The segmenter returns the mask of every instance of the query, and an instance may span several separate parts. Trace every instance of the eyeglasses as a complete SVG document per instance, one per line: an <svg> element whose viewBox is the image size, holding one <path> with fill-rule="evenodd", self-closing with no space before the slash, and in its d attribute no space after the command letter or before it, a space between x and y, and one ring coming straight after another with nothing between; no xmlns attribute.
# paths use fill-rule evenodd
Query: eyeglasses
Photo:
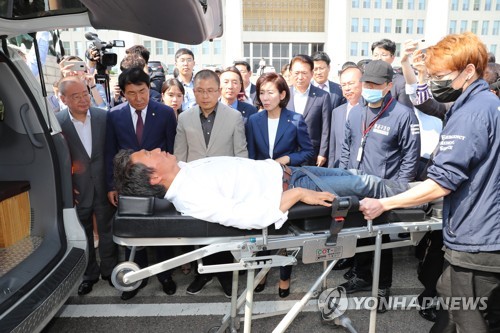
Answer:
<svg viewBox="0 0 500 333"><path fill-rule="evenodd" d="M206 90L200 89L196 89L193 91L197 94L202 95L211 95L218 92L220 90L218 89L210 89Z"/></svg>
<svg viewBox="0 0 500 333"><path fill-rule="evenodd" d="M433 81L439 81L443 79L445 77L449 75L455 71L452 71L446 74L438 75L428 75L427 78L428 80Z"/></svg>
<svg viewBox="0 0 500 333"><path fill-rule="evenodd" d="M191 58L178 58L177 61L181 63L192 63L194 60Z"/></svg>
<svg viewBox="0 0 500 333"><path fill-rule="evenodd" d="M82 93L80 94L73 94L69 96L73 101L77 101L77 102L90 97L90 94L88 93Z"/></svg>

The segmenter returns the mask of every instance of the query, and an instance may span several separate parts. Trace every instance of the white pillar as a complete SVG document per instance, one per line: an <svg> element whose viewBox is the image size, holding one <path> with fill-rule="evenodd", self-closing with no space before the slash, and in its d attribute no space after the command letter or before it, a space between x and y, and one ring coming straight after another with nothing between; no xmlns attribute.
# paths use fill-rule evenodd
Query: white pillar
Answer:
<svg viewBox="0 0 500 333"><path fill-rule="evenodd" d="M224 51L224 55L222 60L222 64L224 67L232 64L234 60L243 59L243 44L242 37L243 25L242 0L225 0L224 19L224 24L223 28L224 32L224 37L223 41L225 44L223 47Z"/></svg>
<svg viewBox="0 0 500 333"><path fill-rule="evenodd" d="M327 52L331 59L331 63L330 80L338 81L337 73L343 63L347 61L348 57L348 29L350 28L350 24L348 21L348 10L351 0L340 0L330 1L326 0L325 3L326 15L325 19L326 25L326 35L325 52Z"/></svg>
<svg viewBox="0 0 500 333"><path fill-rule="evenodd" d="M425 46L430 46L435 44L441 39L448 34L449 14L449 0L434 0L432 1L427 1L427 8L425 24Z"/></svg>

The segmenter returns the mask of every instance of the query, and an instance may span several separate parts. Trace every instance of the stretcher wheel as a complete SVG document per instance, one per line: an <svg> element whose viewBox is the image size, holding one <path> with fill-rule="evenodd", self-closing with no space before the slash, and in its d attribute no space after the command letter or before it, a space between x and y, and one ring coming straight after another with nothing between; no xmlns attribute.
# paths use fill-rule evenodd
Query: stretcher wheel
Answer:
<svg viewBox="0 0 500 333"><path fill-rule="evenodd" d="M137 289L141 285L142 280L137 281L132 284L126 284L123 280L124 275L130 272L136 272L140 270L140 267L136 263L132 262L124 262L117 265L113 270L111 276L111 280L116 289L123 291L131 291Z"/></svg>

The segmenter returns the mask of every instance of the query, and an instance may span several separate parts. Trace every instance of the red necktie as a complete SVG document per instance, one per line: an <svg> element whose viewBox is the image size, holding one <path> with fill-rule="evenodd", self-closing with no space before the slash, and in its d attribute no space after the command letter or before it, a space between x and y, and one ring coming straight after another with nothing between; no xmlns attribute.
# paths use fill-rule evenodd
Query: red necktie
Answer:
<svg viewBox="0 0 500 333"><path fill-rule="evenodd" d="M142 110L138 110L134 111L136 112L138 117L136 125L136 134L139 145L140 143L141 145L143 132L144 125L141 113L142 113Z"/></svg>

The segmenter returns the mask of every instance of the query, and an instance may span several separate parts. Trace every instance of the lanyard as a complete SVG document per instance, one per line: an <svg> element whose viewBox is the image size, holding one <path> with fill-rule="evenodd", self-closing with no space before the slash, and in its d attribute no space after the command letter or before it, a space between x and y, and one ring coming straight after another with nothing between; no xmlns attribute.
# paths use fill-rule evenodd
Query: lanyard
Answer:
<svg viewBox="0 0 500 333"><path fill-rule="evenodd" d="M356 159L358 163L357 168L358 170L359 168L363 157L364 147L366 143L366 139L370 131L388 108L391 104L393 100L393 96L388 102L372 121L370 123L367 129L366 126L366 121L362 121L362 137L360 146L358 150L357 159Z"/></svg>

